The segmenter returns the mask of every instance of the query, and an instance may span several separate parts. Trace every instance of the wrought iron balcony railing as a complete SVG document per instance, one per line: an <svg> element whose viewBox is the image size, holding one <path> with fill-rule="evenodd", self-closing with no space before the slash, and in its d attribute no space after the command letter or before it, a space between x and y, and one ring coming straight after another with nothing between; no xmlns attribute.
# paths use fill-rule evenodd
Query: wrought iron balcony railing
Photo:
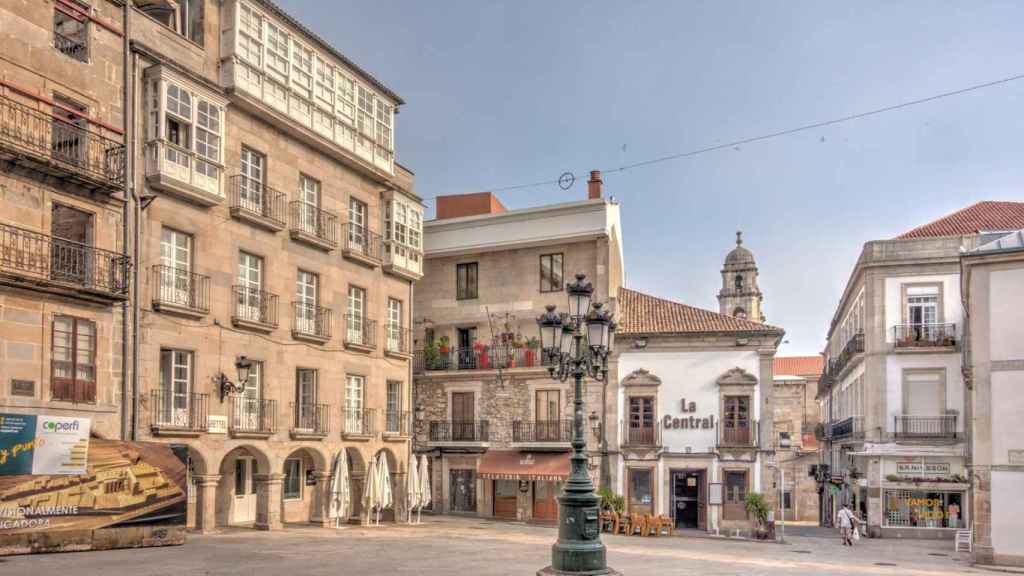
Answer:
<svg viewBox="0 0 1024 576"><path fill-rule="evenodd" d="M177 308L201 314L209 313L209 292L210 280L208 276L198 274L174 267L163 265L154 265L152 269L153 305L155 309L168 308Z"/></svg>
<svg viewBox="0 0 1024 576"><path fill-rule="evenodd" d="M476 421L429 421L429 442L459 442L480 443L489 442L489 423L486 419Z"/></svg>
<svg viewBox="0 0 1024 576"><path fill-rule="evenodd" d="M329 405L321 403L292 403L292 423L291 430L293 434L299 433L307 435L326 436L330 430Z"/></svg>
<svg viewBox="0 0 1024 576"><path fill-rule="evenodd" d="M88 45L85 40L73 38L66 36L54 31L54 47L60 52L70 57L82 62L88 61Z"/></svg>
<svg viewBox="0 0 1024 576"><path fill-rule="evenodd" d="M384 435L399 436L405 437L411 435L412 425L412 416L410 412L406 411L385 411L384 416L385 423L384 428Z"/></svg>
<svg viewBox="0 0 1024 576"><path fill-rule="evenodd" d="M322 209L315 205L302 201L292 201L289 205L289 228L293 239L310 242L324 248L332 249L338 246L338 216L332 212Z"/></svg>
<svg viewBox="0 0 1024 576"><path fill-rule="evenodd" d="M623 446L637 447L638 446L644 447L657 446L661 446L661 427L655 423L651 425L644 425L641 423L630 422L627 420L622 423L622 431L621 442Z"/></svg>
<svg viewBox="0 0 1024 576"><path fill-rule="evenodd" d="M178 393L171 390L157 389L151 391L150 405L151 427L155 429L174 430L192 432L202 432L208 429L208 394Z"/></svg>
<svg viewBox="0 0 1024 576"><path fill-rule="evenodd" d="M487 370L521 368L534 368L547 366L551 361L537 348L530 348L526 346L496 345L494 346L476 346L468 348L457 348L443 351L435 347L416 352L415 369L420 372L427 371L460 370Z"/></svg>
<svg viewBox="0 0 1024 576"><path fill-rule="evenodd" d="M333 313L331 309L304 302L293 302L293 319L292 327L293 335L299 337L304 336L320 340L329 340L332 335L332 323Z"/></svg>
<svg viewBox="0 0 1024 576"><path fill-rule="evenodd" d="M381 239L380 235L369 230L368 226L345 223L342 227L342 249L345 256L353 257L363 260L379 263L381 259Z"/></svg>
<svg viewBox="0 0 1024 576"><path fill-rule="evenodd" d="M129 259L118 253L0 223L0 274L18 283L39 284L87 292L111 299L125 299L129 291L128 279Z"/></svg>
<svg viewBox="0 0 1024 576"><path fill-rule="evenodd" d="M957 414L946 414L948 415L928 416L896 415L894 425L895 437L901 439L955 439L957 435Z"/></svg>
<svg viewBox="0 0 1024 576"><path fill-rule="evenodd" d="M271 327L278 327L278 296L274 294L251 287L236 285L233 287L234 305L234 314L233 319L236 323L239 321Z"/></svg>
<svg viewBox="0 0 1024 576"><path fill-rule="evenodd" d="M275 433L277 429L277 400L271 400L239 396L232 397L231 414L229 425L229 431L236 434L247 434L270 435Z"/></svg>
<svg viewBox="0 0 1024 576"><path fill-rule="evenodd" d="M285 226L287 196L282 192L276 190L259 181L242 174L237 174L229 178L230 211L233 216L253 222L275 230L282 230Z"/></svg>
<svg viewBox="0 0 1024 576"><path fill-rule="evenodd" d="M933 323L931 324L907 324L894 326L894 339L896 348L943 347L951 347L956 345L957 339L956 324L950 323Z"/></svg>
<svg viewBox="0 0 1024 576"><path fill-rule="evenodd" d="M46 112L31 107L4 96L0 96L0 156L14 157L30 162L37 168L63 176L70 177L92 186L119 190L124 185L125 154L123 143L83 127L77 126Z"/></svg>
<svg viewBox="0 0 1024 576"><path fill-rule="evenodd" d="M343 435L348 436L368 437L376 435L377 429L377 420L376 416L377 412L375 409L347 409L343 412L342 419Z"/></svg>
<svg viewBox="0 0 1024 576"><path fill-rule="evenodd" d="M344 344L361 348L376 349L376 321L363 316L350 314L346 314L345 319L345 329Z"/></svg>
<svg viewBox="0 0 1024 576"><path fill-rule="evenodd" d="M754 420L740 421L730 425L718 425L718 447L754 447L758 445L758 421Z"/></svg>
<svg viewBox="0 0 1024 576"><path fill-rule="evenodd" d="M570 443L573 435L573 421L568 419L564 420L513 421L512 434L514 443Z"/></svg>

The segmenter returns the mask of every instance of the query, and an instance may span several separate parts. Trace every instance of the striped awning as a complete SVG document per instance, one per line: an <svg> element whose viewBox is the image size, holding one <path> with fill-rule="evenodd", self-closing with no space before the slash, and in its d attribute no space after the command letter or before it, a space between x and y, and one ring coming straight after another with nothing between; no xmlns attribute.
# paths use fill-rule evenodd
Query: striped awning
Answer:
<svg viewBox="0 0 1024 576"><path fill-rule="evenodd" d="M568 478L570 470L570 453L536 453L513 451L492 450L483 454L479 461L478 466L477 476L484 479L517 480L562 481Z"/></svg>

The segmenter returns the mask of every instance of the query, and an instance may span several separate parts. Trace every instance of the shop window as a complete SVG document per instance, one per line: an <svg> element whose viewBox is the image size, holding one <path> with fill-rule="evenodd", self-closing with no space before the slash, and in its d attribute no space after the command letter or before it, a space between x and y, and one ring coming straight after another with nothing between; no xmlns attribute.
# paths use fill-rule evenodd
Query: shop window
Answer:
<svg viewBox="0 0 1024 576"><path fill-rule="evenodd" d="M653 510L652 469L629 469L629 513L651 514Z"/></svg>
<svg viewBox="0 0 1024 576"><path fill-rule="evenodd" d="M302 491L303 484L302 463L300 459L296 458L290 458L285 461L284 469L283 496L284 500L301 500L303 496Z"/></svg>
<svg viewBox="0 0 1024 576"><path fill-rule="evenodd" d="M953 492L910 490L885 490L885 511L884 520L886 526L897 527L938 528L961 528L966 525L963 513L963 492Z"/></svg>

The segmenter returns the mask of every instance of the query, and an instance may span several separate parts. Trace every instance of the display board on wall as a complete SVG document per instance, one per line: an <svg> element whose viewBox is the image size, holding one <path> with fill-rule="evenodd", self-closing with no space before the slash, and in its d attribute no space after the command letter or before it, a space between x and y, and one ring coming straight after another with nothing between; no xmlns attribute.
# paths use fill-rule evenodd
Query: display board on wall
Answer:
<svg viewBox="0 0 1024 576"><path fill-rule="evenodd" d="M19 475L79 475L85 473L91 423L90 419L58 416L10 414L0 414L0 476Z"/></svg>

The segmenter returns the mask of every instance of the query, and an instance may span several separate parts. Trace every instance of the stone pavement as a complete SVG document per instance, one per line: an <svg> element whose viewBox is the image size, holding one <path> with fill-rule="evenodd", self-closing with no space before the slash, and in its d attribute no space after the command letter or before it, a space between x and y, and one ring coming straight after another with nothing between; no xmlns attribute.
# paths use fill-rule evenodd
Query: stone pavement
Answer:
<svg viewBox="0 0 1024 576"><path fill-rule="evenodd" d="M549 548L557 533L552 527L446 517L429 517L420 526L384 525L378 528L349 527L338 530L296 526L274 533L232 529L215 535L192 536L185 546L177 547L12 557L0 559L0 575L45 574L124 576L284 575L304 576L385 575L531 575L549 562ZM964 556L952 552L952 542L900 540L863 540L853 549L841 546L836 538L791 536L787 545L705 538L605 536L610 564L627 575L664 576L675 574L726 575L783 575L838 574L904 576L936 576L953 573L993 574L967 565Z"/></svg>

